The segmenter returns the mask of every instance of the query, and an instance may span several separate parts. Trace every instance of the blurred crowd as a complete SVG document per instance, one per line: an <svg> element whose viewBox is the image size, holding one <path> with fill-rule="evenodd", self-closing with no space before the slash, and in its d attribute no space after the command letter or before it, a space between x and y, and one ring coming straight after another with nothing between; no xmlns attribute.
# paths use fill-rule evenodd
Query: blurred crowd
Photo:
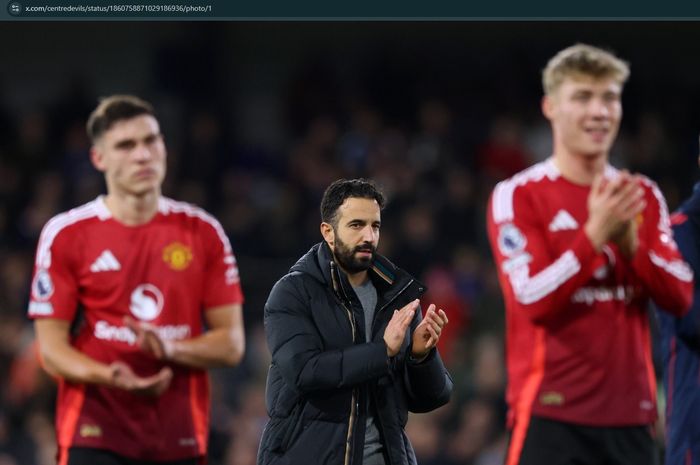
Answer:
<svg viewBox="0 0 700 465"><path fill-rule="evenodd" d="M356 72L376 76L358 88L333 74L334 65L315 61L298 66L284 81L282 98L249 109L250 120L265 123L266 114L280 115L266 131L282 143L266 144L236 137L229 129L241 114L225 101L204 95L199 83L159 87L158 75L138 94L152 102L159 114L169 153L165 195L200 205L220 219L238 257L245 296L246 356L241 367L213 371L210 464L215 465L253 465L265 421L264 386L269 360L262 325L263 306L271 286L307 249L320 240L318 204L324 188L336 178L365 177L375 180L390 198L382 217L380 252L421 279L430 290L422 301L443 308L451 320L438 345L457 387L450 404L430 414L412 415L407 428L421 465L501 465L506 445L505 421L502 300L485 233L485 205L494 183L551 154L549 127L538 111L540 90L535 76L525 94L511 87L505 98L520 102L521 108L488 110L488 98L475 93L453 98L458 86L442 88L436 81L428 92L405 83L397 89L381 80L399 75L386 64L370 63ZM102 177L90 164L84 122L100 96L78 78L60 93L18 113L0 99L0 376L3 381L0 393L0 465L48 465L54 463L55 444L53 426L55 382L40 370L26 309L35 248L43 224L55 214L95 198L104 191ZM637 111L624 127L613 152L613 164L649 175L659 183L672 209L689 193L695 172L691 157L679 155L688 141L678 144L658 113ZM163 52L158 57L164 62L177 60ZM471 97L475 103L469 107L460 104Z"/></svg>

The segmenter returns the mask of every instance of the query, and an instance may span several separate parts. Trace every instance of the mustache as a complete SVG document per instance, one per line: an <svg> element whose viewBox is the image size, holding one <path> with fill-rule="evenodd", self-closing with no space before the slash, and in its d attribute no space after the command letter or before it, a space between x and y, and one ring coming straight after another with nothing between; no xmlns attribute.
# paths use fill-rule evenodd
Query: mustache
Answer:
<svg viewBox="0 0 700 465"><path fill-rule="evenodd" d="M357 246L353 249L353 253L356 252L370 252L374 254L376 252L376 248L374 245L370 244L362 244L364 245Z"/></svg>

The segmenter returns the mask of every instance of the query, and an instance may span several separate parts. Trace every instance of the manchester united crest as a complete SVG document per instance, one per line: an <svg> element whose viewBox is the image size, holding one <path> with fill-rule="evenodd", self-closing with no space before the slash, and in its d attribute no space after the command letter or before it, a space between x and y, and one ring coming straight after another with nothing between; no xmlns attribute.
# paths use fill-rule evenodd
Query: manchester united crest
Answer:
<svg viewBox="0 0 700 465"><path fill-rule="evenodd" d="M162 256L164 261L169 265L172 270L181 271L188 267L193 257L190 247L179 242L174 242L164 247Z"/></svg>

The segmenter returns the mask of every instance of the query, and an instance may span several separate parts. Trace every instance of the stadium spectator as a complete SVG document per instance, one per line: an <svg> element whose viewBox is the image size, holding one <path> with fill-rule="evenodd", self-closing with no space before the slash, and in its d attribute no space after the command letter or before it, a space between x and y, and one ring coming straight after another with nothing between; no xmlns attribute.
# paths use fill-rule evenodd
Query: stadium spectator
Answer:
<svg viewBox="0 0 700 465"><path fill-rule="evenodd" d="M88 119L87 130L92 141L91 162L105 176L107 195L54 217L43 228L38 244L29 306L45 369L59 380L56 420L59 465L103 464L199 464L207 453L209 409L208 367L237 364L243 356L244 340L241 291L237 266L229 241L216 219L197 207L161 196L161 186L166 172L166 151L163 136L151 105L137 97L118 95L103 99Z"/></svg>
<svg viewBox="0 0 700 465"><path fill-rule="evenodd" d="M676 316L684 315L690 304L694 276L673 242L665 199L655 184L647 178L614 169L608 162L609 150L616 137L622 115L621 92L629 73L627 64L609 52L580 43L555 54L543 72L542 111L552 125L554 156L496 185L488 207L488 232L506 304L506 334L510 441L506 464L655 464L656 455L650 428L657 416L655 379L650 352L647 304L650 298Z"/></svg>
<svg viewBox="0 0 700 465"><path fill-rule="evenodd" d="M384 196L372 183L361 179L334 181L326 190L321 201L321 233L324 240L310 249L273 288L265 307L265 330L272 359L267 381L266 402L270 419L263 434L257 464L295 463L314 464L416 464L416 457L404 431L409 411L426 412L448 403L453 383L435 347L448 317L431 303L422 319L418 299L426 289L418 281L377 253Z"/></svg>

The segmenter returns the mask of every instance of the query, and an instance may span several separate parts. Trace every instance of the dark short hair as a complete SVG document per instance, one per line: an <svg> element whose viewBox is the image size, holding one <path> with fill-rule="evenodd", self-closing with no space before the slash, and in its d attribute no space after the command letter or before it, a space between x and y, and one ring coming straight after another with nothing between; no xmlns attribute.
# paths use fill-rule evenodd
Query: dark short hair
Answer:
<svg viewBox="0 0 700 465"><path fill-rule="evenodd" d="M154 110L151 104L133 95L113 95L101 99L98 105L91 114L86 125L87 133L93 143L94 143L108 130L118 121L130 119L142 115L148 115L155 116Z"/></svg>
<svg viewBox="0 0 700 465"><path fill-rule="evenodd" d="M365 179L340 179L333 182L325 191L323 195L320 207L321 217L322 221L331 224L335 224L339 207L344 203L347 198L363 198L376 200L380 208L383 209L385 202L385 197L378 187L372 181Z"/></svg>

